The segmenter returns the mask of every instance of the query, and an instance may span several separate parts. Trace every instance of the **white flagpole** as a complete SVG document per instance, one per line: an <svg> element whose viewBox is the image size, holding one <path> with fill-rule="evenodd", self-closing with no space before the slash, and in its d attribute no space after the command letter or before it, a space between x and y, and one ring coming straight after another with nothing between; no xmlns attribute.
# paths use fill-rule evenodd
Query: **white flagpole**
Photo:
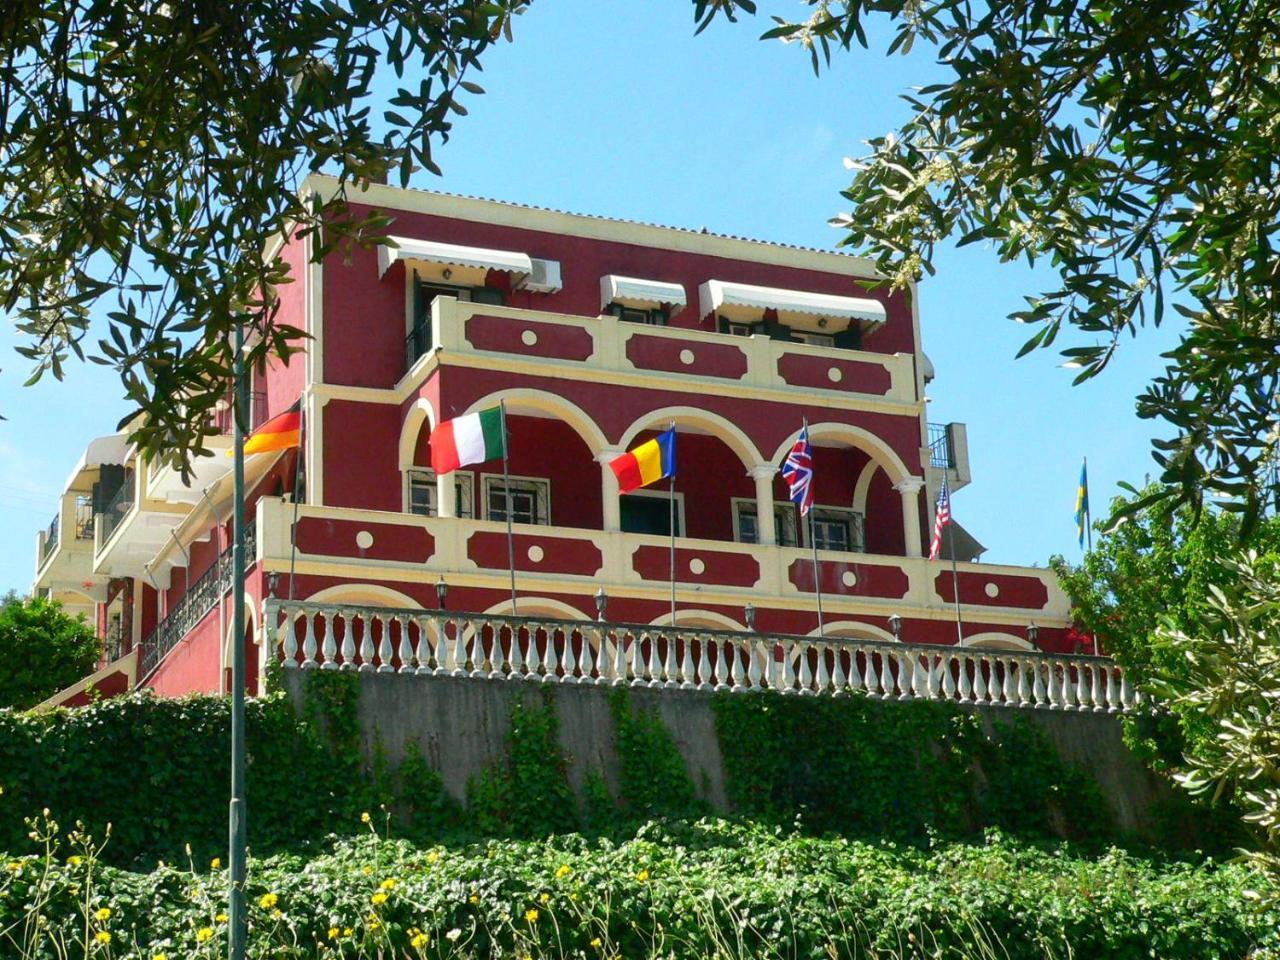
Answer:
<svg viewBox="0 0 1280 960"><path fill-rule="evenodd" d="M673 470L669 478L669 518L670 552L671 609L671 625L674 632L676 624L676 504L675 481L675 470ZM674 420L670 425L671 430L676 429Z"/></svg>
<svg viewBox="0 0 1280 960"><path fill-rule="evenodd" d="M810 449L810 506L808 512L809 516L810 536L813 555L813 568L819 637L825 637L820 578L820 569L815 527L815 519L813 485L815 479L812 452L812 444L807 431L807 418L802 418L803 432Z"/></svg>
<svg viewBox="0 0 1280 960"><path fill-rule="evenodd" d="M958 575L953 532L954 520L948 522L946 533L951 557L953 580L953 591L957 630L957 643L963 645L963 628L961 616L958 581Z"/></svg>
<svg viewBox="0 0 1280 960"><path fill-rule="evenodd" d="M509 476L509 442L505 410L505 400L501 400L500 405L500 413L503 448L503 468L505 499L505 508L507 535L512 609L512 616L517 616L517 600L516 577L514 562L514 546L512 526L512 500Z"/></svg>

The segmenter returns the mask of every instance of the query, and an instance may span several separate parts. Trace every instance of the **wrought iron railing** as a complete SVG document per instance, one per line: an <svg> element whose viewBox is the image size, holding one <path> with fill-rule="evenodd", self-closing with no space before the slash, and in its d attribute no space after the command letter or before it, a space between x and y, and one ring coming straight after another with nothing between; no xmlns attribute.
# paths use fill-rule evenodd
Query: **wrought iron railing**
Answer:
<svg viewBox="0 0 1280 960"><path fill-rule="evenodd" d="M60 526L60 510L59 513L55 513L46 531L40 561L42 566L57 548L59 540Z"/></svg>
<svg viewBox="0 0 1280 960"><path fill-rule="evenodd" d="M102 640L102 665L105 666L121 658L124 654L125 641L124 626L122 620L116 620L111 626Z"/></svg>
<svg viewBox="0 0 1280 960"><path fill-rule="evenodd" d="M423 320L415 324L406 338L406 369L411 368L418 359L431 350L433 341L430 320Z"/></svg>
<svg viewBox="0 0 1280 960"><path fill-rule="evenodd" d="M248 394L249 406L249 421L246 428L250 433L267 421L267 400L266 393L262 391L253 391ZM229 435L233 432L234 424L234 413L233 408L229 403L214 412L214 423L219 434Z"/></svg>
<svg viewBox="0 0 1280 960"><path fill-rule="evenodd" d="M412 610L268 599L263 615L265 638L287 669L312 669L464 677L489 680L685 689L812 695L861 694L880 699L926 699L1009 708L1114 712L1130 711L1139 699L1120 667L1105 657L892 642L849 637L821 637L422 610Z"/></svg>
<svg viewBox="0 0 1280 960"><path fill-rule="evenodd" d="M932 467L943 469L954 469L956 465L954 447L952 441L951 424L942 424L928 423L928 439L930 451L930 462Z"/></svg>
<svg viewBox="0 0 1280 960"><path fill-rule="evenodd" d="M135 473L131 470L126 470L120 487L107 502L102 511L102 528L99 542L105 544L134 505L136 492Z"/></svg>
<svg viewBox="0 0 1280 960"><path fill-rule="evenodd" d="M232 548L228 547L217 559L187 590L177 604L140 645L140 677L147 677L183 637L202 621L219 601L232 588ZM256 524L247 525L245 545L246 571L253 564L256 553Z"/></svg>

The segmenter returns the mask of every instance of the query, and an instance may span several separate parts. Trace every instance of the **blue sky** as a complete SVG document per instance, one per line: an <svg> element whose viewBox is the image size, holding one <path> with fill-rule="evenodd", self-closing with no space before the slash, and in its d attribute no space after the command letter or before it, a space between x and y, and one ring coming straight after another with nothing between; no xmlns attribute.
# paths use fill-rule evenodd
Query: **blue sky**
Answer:
<svg viewBox="0 0 1280 960"><path fill-rule="evenodd" d="M898 94L941 76L922 47L908 57L884 57L883 31L871 50L836 55L832 69L815 78L801 49L758 40L772 10L799 16L800 4L760 4L761 16L718 24L694 38L690 3L673 0L541 0L515 22L515 43L492 50L479 77L487 95L470 99L450 141L436 154L445 176L418 175L416 186L826 248L840 238L826 221L843 207L839 191L850 179L842 158L862 154L864 140L890 131L909 115ZM1135 394L1162 366L1158 355L1175 343L1176 330L1147 331L1123 348L1107 374L1075 389L1054 352L1013 360L1030 331L1005 318L1039 287L1025 265L1002 265L991 248L975 246L944 251L920 288L923 342L938 371L930 390L930 420L967 422L974 483L953 496L955 517L989 548L988 562L1042 564L1055 552L1078 558L1072 518L1080 458L1088 455L1095 513L1102 514L1119 480L1139 483L1154 470L1148 445L1157 425L1135 418ZM0 590L30 588L36 531L52 517L65 477L90 438L112 431L125 409L115 375L97 366L73 368L65 381L22 388L28 369L7 326L0 337L0 487Z"/></svg>

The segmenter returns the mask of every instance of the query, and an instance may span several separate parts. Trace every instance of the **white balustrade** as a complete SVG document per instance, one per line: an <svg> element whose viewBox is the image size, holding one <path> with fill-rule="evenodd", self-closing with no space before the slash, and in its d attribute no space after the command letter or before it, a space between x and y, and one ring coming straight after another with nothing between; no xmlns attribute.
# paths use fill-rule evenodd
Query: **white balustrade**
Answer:
<svg viewBox="0 0 1280 960"><path fill-rule="evenodd" d="M286 669L319 669L585 684L814 695L860 694L878 699L928 699L1004 707L1117 713L1133 709L1139 698L1120 669L1110 659L836 638L821 638L512 617L433 611L412 611L268 599L264 605L264 632Z"/></svg>

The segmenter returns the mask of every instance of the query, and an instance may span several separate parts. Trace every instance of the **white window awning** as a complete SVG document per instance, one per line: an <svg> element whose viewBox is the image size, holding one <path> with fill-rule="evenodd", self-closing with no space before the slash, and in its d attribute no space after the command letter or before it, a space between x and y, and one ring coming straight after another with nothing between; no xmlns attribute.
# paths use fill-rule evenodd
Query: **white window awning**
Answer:
<svg viewBox="0 0 1280 960"><path fill-rule="evenodd" d="M666 306L670 308L672 316L678 313L688 304L685 289L682 284L612 275L605 275L600 278L601 302L602 311L613 303L637 307Z"/></svg>
<svg viewBox="0 0 1280 960"><path fill-rule="evenodd" d="M524 278L533 273L533 264L529 255L519 252L487 249L394 236L389 238L398 246L383 245L378 248L379 266L379 277L383 276L396 260L416 261L468 268L502 271Z"/></svg>
<svg viewBox="0 0 1280 960"><path fill-rule="evenodd" d="M886 322L885 307L877 300L798 291L713 280L709 280L699 286L701 314L722 313L735 318L751 312L771 309L777 312L780 319L806 317L861 322L866 330L872 330Z"/></svg>
<svg viewBox="0 0 1280 960"><path fill-rule="evenodd" d="M114 434L96 438L89 443L84 453L70 474L63 491L71 489L84 470L105 465L120 465L125 463L131 449L127 434Z"/></svg>

